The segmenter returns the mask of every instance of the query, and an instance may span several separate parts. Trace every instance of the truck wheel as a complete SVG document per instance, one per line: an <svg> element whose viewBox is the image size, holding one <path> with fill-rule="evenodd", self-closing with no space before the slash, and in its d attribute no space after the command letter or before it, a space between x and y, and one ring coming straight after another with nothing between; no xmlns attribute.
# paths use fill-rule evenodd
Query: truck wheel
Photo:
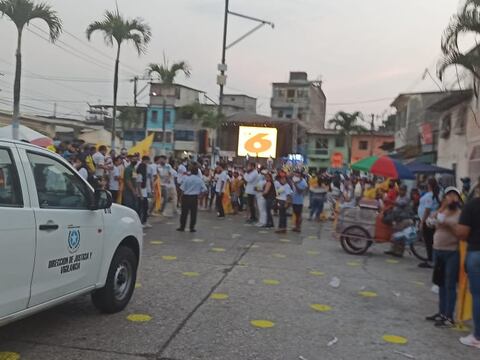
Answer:
<svg viewBox="0 0 480 360"><path fill-rule="evenodd" d="M120 246L114 254L108 273L106 283L104 287L93 292L91 296L93 304L102 312L107 313L115 313L123 310L129 302L133 294L136 280L138 261L133 251L129 247Z"/></svg>

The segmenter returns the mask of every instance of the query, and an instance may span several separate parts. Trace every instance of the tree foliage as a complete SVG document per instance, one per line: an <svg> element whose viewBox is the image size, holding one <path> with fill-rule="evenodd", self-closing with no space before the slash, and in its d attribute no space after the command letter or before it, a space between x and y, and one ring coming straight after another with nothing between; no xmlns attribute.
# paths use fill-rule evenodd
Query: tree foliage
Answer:
<svg viewBox="0 0 480 360"><path fill-rule="evenodd" d="M189 78L191 74L191 68L186 61L181 61L175 62L170 66L168 62L164 56L164 63L162 64L153 63L149 64L146 70L149 76L156 74L158 75L162 83L172 85L178 73L179 72L184 72L185 77Z"/></svg>

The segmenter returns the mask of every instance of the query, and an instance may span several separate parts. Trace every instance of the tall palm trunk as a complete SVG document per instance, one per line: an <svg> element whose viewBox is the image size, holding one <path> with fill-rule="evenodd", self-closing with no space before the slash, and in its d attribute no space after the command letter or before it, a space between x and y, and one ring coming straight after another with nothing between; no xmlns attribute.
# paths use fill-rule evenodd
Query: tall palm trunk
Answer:
<svg viewBox="0 0 480 360"><path fill-rule="evenodd" d="M116 127L117 107L117 103L118 81L119 62L120 54L120 44L118 44L116 61L115 63L114 84L114 89L113 110L112 128L111 139L111 149L115 151Z"/></svg>
<svg viewBox="0 0 480 360"><path fill-rule="evenodd" d="M21 53L22 31L23 29L19 28L18 31L17 47L16 54L16 64L14 86L14 104L13 108L12 129L12 136L14 140L19 140L19 133L20 111L20 102L21 80L21 67L22 69Z"/></svg>

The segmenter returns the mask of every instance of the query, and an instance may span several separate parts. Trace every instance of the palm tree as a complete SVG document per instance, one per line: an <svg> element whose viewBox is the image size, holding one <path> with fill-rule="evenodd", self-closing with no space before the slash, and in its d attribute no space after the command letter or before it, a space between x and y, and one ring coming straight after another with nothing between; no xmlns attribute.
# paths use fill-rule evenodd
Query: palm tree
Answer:
<svg viewBox="0 0 480 360"><path fill-rule="evenodd" d="M113 113L111 139L111 145L113 150L115 147L116 121L118 84L118 76L121 46L123 42L132 42L139 56L146 52L146 46L149 42L151 38L151 31L150 26L141 19L127 19L122 16L117 7L116 11L106 11L103 20L93 22L88 26L86 31L87 39L90 40L93 33L97 31L103 32L105 43L109 46L113 46L115 41L117 48L117 53L115 62L114 81L113 108Z"/></svg>
<svg viewBox="0 0 480 360"><path fill-rule="evenodd" d="M343 111L339 111L334 117L333 119L329 120L329 124L334 126L335 130L338 130L340 135L344 136L346 141L348 158L348 164L351 160L352 134L357 133L361 133L367 131L365 127L357 123L358 120L363 120L363 116L361 112L347 113Z"/></svg>
<svg viewBox="0 0 480 360"><path fill-rule="evenodd" d="M14 98L12 124L12 131L13 139L18 139L19 135L19 123L20 101L21 86L22 58L21 50L23 29L29 25L30 21L38 19L44 21L47 25L49 29L49 36L52 43L59 37L62 30L62 21L57 15L56 11L52 10L51 6L44 3L37 4L30 0L0 0L0 13L7 16L15 25L17 29L17 40L16 61L14 85Z"/></svg>
<svg viewBox="0 0 480 360"><path fill-rule="evenodd" d="M459 48L458 40L461 35L469 34L480 35L480 0L465 0L464 6L460 9L458 13L452 17L450 23L444 32L441 45L443 56L438 65L437 72L441 80L447 68L453 65L459 65L470 71L474 77L474 80L480 80L480 54L478 46L473 50L468 52L462 52Z"/></svg>
<svg viewBox="0 0 480 360"><path fill-rule="evenodd" d="M184 61L175 62L170 66L168 62L164 56L164 64L159 64L153 63L149 64L146 70L149 76L155 73L159 75L161 82L164 84L172 85L178 72L180 71L184 73L185 77L189 78L191 74L191 69L189 65Z"/></svg>

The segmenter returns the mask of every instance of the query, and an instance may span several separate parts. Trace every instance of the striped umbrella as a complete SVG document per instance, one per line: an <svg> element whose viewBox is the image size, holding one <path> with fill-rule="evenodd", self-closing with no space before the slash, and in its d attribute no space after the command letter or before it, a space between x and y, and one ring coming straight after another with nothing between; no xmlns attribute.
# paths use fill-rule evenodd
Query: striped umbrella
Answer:
<svg viewBox="0 0 480 360"><path fill-rule="evenodd" d="M398 161L391 158L387 156L372 156L361 160L351 165L351 168L354 170L369 172L375 175L395 179L415 179L414 174L404 165Z"/></svg>

